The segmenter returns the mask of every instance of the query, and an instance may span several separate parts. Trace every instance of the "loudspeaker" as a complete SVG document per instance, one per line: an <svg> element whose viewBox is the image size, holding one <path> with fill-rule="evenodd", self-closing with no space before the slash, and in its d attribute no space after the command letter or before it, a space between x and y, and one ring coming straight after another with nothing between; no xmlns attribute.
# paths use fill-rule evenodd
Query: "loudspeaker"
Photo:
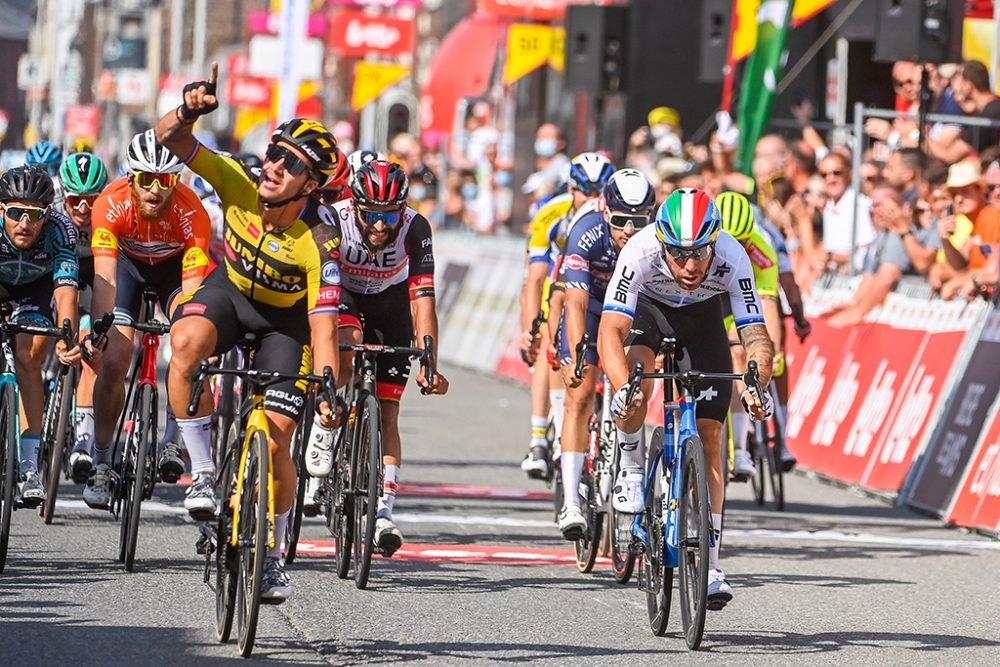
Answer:
<svg viewBox="0 0 1000 667"><path fill-rule="evenodd" d="M732 17L732 0L702 0L699 76L700 81L708 83L721 83L724 78L723 70L727 62L727 55Z"/></svg>
<svg viewBox="0 0 1000 667"><path fill-rule="evenodd" d="M883 62L893 62L901 60L932 63L958 62L962 60L962 25L965 2L961 0L879 0L874 59Z"/></svg>
<svg viewBox="0 0 1000 667"><path fill-rule="evenodd" d="M584 90L594 94L627 90L627 51L629 27L629 6L568 5L566 20L566 86L572 90Z"/></svg>

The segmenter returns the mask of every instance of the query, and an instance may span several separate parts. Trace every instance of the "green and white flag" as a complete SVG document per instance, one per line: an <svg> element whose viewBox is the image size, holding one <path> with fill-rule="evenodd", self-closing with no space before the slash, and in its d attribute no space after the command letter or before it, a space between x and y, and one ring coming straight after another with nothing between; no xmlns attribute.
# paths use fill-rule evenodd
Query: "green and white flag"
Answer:
<svg viewBox="0 0 1000 667"><path fill-rule="evenodd" d="M758 30L755 48L749 57L744 71L739 102L738 125L741 132L737 156L737 169L750 176L755 144L766 131L772 112L778 80L787 58L786 45L790 29L794 2L790 0L763 0L757 14Z"/></svg>

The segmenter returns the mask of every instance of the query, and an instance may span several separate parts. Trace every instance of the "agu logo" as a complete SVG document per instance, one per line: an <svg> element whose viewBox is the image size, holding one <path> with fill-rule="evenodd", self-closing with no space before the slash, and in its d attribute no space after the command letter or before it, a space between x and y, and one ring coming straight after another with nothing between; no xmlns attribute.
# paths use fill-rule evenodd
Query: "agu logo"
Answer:
<svg viewBox="0 0 1000 667"><path fill-rule="evenodd" d="M324 283L335 285L340 285L340 271L338 263L334 261L328 261L322 265L321 272L321 276Z"/></svg>

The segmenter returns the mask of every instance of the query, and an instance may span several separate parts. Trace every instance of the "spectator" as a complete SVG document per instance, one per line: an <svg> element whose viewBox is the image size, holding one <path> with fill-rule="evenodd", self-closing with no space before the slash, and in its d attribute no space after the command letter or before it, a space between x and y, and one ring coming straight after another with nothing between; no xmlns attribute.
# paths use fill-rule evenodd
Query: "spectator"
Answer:
<svg viewBox="0 0 1000 667"><path fill-rule="evenodd" d="M922 68L918 63L907 61L898 61L893 67L892 73L894 89L898 97L897 111L915 115L919 112L919 98ZM902 145L916 146L919 134L917 121L911 118L897 118L892 122L883 119L869 118L865 123L865 130L868 135L893 147Z"/></svg>
<svg viewBox="0 0 1000 667"><path fill-rule="evenodd" d="M904 203L912 208L920 195L919 181L922 171L923 153L917 148L901 148L890 155L882 174L886 183L902 193Z"/></svg>
<svg viewBox="0 0 1000 667"><path fill-rule="evenodd" d="M829 200L823 210L823 246L827 269L847 270L850 265L860 268L866 250L874 236L870 215L870 200L863 195L858 196L850 186L851 180L850 159L835 148L819 164L819 173L823 178ZM851 259L852 249L855 255Z"/></svg>
<svg viewBox="0 0 1000 667"><path fill-rule="evenodd" d="M409 180L409 193L410 205L430 221L436 222L436 210L438 195L438 183L437 176L423 160L423 149L419 142L411 135L407 133L399 133L390 143L390 153L393 159L401 164Z"/></svg>
<svg viewBox="0 0 1000 667"><path fill-rule="evenodd" d="M566 140L560 128L552 123L543 123L536 131L533 147L535 155L535 172L530 175L522 189L525 194L532 194L539 199L555 191L564 183L569 170L570 160L565 152L566 146Z"/></svg>
<svg viewBox="0 0 1000 667"><path fill-rule="evenodd" d="M992 160L985 167L985 180L987 195L990 204L994 206L1000 206L1000 161Z"/></svg>
<svg viewBox="0 0 1000 667"><path fill-rule="evenodd" d="M946 184L954 199L953 215L946 215L939 220L939 232L943 257L940 255L929 276L932 288L940 291L941 297L947 300L955 297L974 274L987 267L989 255L993 253L993 248L1000 238L1000 209L987 203L985 184L978 163L973 161L963 161L951 166Z"/></svg>
<svg viewBox="0 0 1000 667"><path fill-rule="evenodd" d="M810 180L816 172L816 152L806 141L800 140L792 143L785 161L784 172L796 193L801 194L807 189Z"/></svg>
<svg viewBox="0 0 1000 667"><path fill-rule="evenodd" d="M651 110L648 115L649 132L651 136L654 151L660 156L670 156L679 157L683 155L684 151L679 113L671 107L661 106Z"/></svg>
<svg viewBox="0 0 1000 667"><path fill-rule="evenodd" d="M873 159L868 159L861 163L859 173L862 193L869 198L874 188L881 184L882 180L882 167L880 163Z"/></svg>
<svg viewBox="0 0 1000 667"><path fill-rule="evenodd" d="M1000 101L991 89L988 71L983 63L976 61L964 61L955 80L955 95L973 117L991 120L1000 120ZM929 154L951 163L955 163L966 158L973 152L977 153L997 144L1000 139L1000 128L987 128L967 126L959 134L945 133L937 139L929 136L927 144Z"/></svg>
<svg viewBox="0 0 1000 667"><path fill-rule="evenodd" d="M869 312L882 303L902 276L913 271L913 266L903 240L893 229L899 225L909 225L911 211L903 202L901 194L889 185L881 185L874 188L871 198L871 220L876 233L871 243L864 263L861 281L850 301L835 309L829 321L830 326L845 327L860 323Z"/></svg>

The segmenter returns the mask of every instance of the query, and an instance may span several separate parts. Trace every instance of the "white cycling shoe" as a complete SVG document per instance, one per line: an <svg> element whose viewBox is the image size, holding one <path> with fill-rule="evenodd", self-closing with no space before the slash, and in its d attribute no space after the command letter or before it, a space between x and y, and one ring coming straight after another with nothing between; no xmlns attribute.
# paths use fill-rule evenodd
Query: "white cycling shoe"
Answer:
<svg viewBox="0 0 1000 667"><path fill-rule="evenodd" d="M333 430L324 428L314 422L306 449L306 469L311 477L325 477L331 473L333 461L333 447L335 434Z"/></svg>
<svg viewBox="0 0 1000 667"><path fill-rule="evenodd" d="M644 476L641 469L630 469L622 468L612 491L612 500L615 511L627 514L636 514L641 513L644 507Z"/></svg>
<svg viewBox="0 0 1000 667"><path fill-rule="evenodd" d="M709 610L716 611L723 609L733 598L733 589L727 580L724 572L720 569L711 569L708 576L707 601L707 607Z"/></svg>
<svg viewBox="0 0 1000 667"><path fill-rule="evenodd" d="M585 536L587 525L586 519L579 507L571 505L567 505L560 510L559 519L559 528L564 538L569 541L575 541L582 540Z"/></svg>
<svg viewBox="0 0 1000 667"><path fill-rule="evenodd" d="M734 465L732 473L733 481L744 482L756 476L757 472L752 459L747 451L743 450L736 450L734 453Z"/></svg>

